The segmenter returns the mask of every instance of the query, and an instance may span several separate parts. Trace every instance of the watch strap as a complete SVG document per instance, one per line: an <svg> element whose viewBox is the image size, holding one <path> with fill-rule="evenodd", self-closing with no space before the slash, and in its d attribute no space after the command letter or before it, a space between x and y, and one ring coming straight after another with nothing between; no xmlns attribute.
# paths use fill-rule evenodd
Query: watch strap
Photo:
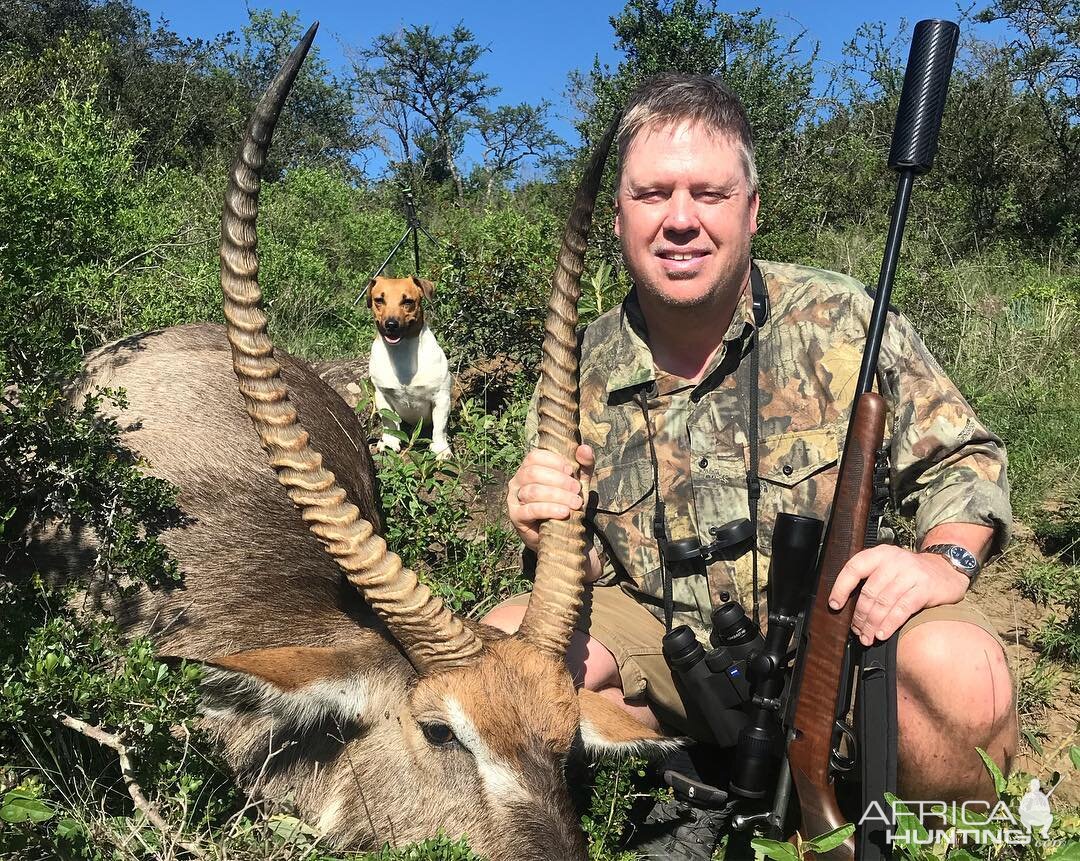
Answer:
<svg viewBox="0 0 1080 861"><path fill-rule="evenodd" d="M921 552L926 553L932 553L944 557L954 568L967 576L972 583L981 571L982 565L972 553L961 545L949 543L942 543L924 547ZM956 556L966 556L972 561L973 567L964 565Z"/></svg>

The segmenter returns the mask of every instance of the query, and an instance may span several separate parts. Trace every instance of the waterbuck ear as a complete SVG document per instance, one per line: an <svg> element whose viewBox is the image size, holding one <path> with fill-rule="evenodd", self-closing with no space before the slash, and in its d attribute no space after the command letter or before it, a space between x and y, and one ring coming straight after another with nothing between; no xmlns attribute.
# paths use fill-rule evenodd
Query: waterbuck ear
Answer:
<svg viewBox="0 0 1080 861"><path fill-rule="evenodd" d="M300 730L319 725L363 725L371 722L376 712L383 709L396 677L387 655L380 648L321 648L290 646L244 651L206 661L202 688L204 713L209 717L224 717L255 713L265 715L284 725Z"/></svg>
<svg viewBox="0 0 1080 861"><path fill-rule="evenodd" d="M435 290L435 283L427 279L420 278L416 276L412 276L412 280L415 285L416 286L421 289L424 297L429 300L433 297Z"/></svg>
<svg viewBox="0 0 1080 861"><path fill-rule="evenodd" d="M578 690L580 710L580 721L579 734L586 753L593 755L604 753L632 754L651 758L669 753L682 745L682 740L661 735L640 723L611 701L596 693L583 688Z"/></svg>

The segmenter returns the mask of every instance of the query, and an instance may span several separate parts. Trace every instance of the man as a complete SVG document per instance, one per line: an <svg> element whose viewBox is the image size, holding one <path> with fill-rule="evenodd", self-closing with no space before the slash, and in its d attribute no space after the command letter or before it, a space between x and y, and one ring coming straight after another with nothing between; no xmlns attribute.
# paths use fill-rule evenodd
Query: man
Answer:
<svg viewBox="0 0 1080 861"><path fill-rule="evenodd" d="M757 229L759 200L749 125L742 104L717 79L665 74L647 82L630 98L620 129L615 229L634 288L622 304L587 327L582 344L579 466L597 497L589 512L596 539L588 554L589 594L570 664L585 685L615 700L646 724L694 733L659 648L664 628L663 576L653 515L661 505L667 540L709 545L716 527L742 519L756 520L756 539L724 549L671 581L674 624L688 623L704 637L712 607L728 592L749 608L762 598L773 524L779 511L825 518L831 502L872 301L859 283L835 273L757 260L754 279L749 245ZM865 645L901 630L898 652L899 787L902 798L939 800L991 798L994 792L974 748L979 745L1006 768L1018 744L1011 683L1001 642L986 619L963 599L978 565L1006 545L1011 518L1003 447L974 415L903 318L890 314L876 384L889 405L890 489L902 512L914 515L920 553L885 545L861 552L841 571L829 602L838 609L861 581L852 628ZM534 448L508 485L508 515L528 549L536 550L540 523L585 505L569 462ZM526 603L521 595L492 610L485 622L513 631ZM768 296L769 314L754 313L751 286L755 279ZM760 498L750 503L748 472L760 477ZM756 383L758 410L750 410Z"/></svg>

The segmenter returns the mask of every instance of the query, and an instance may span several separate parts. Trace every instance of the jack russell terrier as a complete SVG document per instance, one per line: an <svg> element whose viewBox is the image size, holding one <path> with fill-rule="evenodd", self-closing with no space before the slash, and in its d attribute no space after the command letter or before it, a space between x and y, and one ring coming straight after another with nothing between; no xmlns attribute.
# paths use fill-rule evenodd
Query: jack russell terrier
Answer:
<svg viewBox="0 0 1080 861"><path fill-rule="evenodd" d="M452 380L447 358L431 330L425 323L422 302L433 295L435 286L431 281L415 277L394 279L378 276L369 283L366 300L373 313L378 332L370 352L369 375L374 386L375 404L379 410L392 410L402 421L412 424L422 423L431 427L431 450L439 460L447 460L452 454L446 436L451 397ZM384 432L377 449L400 451L400 440L388 431L399 430L399 425L383 413Z"/></svg>

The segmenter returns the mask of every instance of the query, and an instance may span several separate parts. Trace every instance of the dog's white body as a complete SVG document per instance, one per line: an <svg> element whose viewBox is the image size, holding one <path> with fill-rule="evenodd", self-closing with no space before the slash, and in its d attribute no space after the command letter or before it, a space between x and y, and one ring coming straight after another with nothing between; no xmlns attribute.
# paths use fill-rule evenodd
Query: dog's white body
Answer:
<svg viewBox="0 0 1080 861"><path fill-rule="evenodd" d="M404 422L430 424L432 431L431 451L441 459L450 457L450 448L446 434L451 398L452 379L447 358L430 328L425 323L416 337L404 337L394 344L387 343L381 335L377 335L372 345L368 372L374 386L376 408L393 410ZM378 448L399 451L400 439L384 432Z"/></svg>

